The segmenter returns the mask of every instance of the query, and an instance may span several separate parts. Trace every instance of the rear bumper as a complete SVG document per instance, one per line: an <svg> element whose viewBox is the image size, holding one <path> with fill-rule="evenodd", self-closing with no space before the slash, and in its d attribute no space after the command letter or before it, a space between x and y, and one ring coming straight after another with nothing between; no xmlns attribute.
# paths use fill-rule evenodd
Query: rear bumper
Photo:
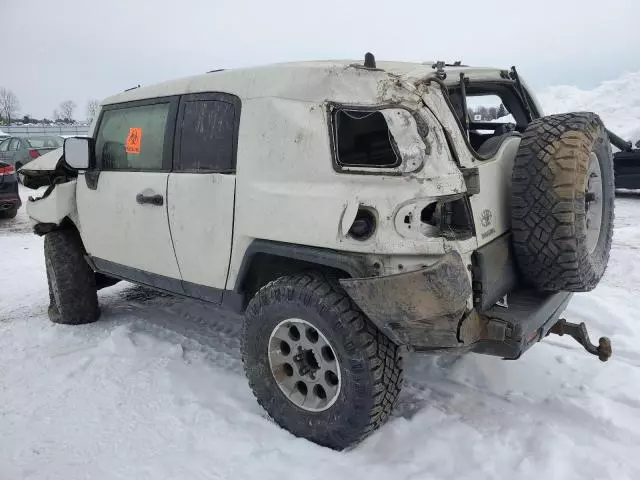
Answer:
<svg viewBox="0 0 640 480"><path fill-rule="evenodd" d="M416 348L450 348L461 346L458 337L460 324L467 308L467 302L472 294L471 283L465 266L460 256L454 252L446 253L436 264L415 271L387 276L341 280L342 287L377 327L398 345L406 345Z"/></svg>
<svg viewBox="0 0 640 480"><path fill-rule="evenodd" d="M6 210L14 208L19 208L22 204L21 200L18 194L17 187L16 185L15 193L0 193L0 211Z"/></svg>
<svg viewBox="0 0 640 480"><path fill-rule="evenodd" d="M452 252L445 255L436 264L415 271L388 276L340 280L343 288L377 327L395 343L417 351L431 352L446 351L470 351L513 359L517 358L533 344L545 336L549 330L558 320L571 298L571 293L545 293L517 288L507 295L507 306L493 305L483 310L478 301L477 309L468 309L467 303L473 292L465 264L457 253Z"/></svg>
<svg viewBox="0 0 640 480"><path fill-rule="evenodd" d="M527 290L520 290L508 295L508 307L503 307L495 305L483 314L487 328L482 338L475 343L471 350L477 353L498 356L508 359L517 359L531 346L546 336L548 332L557 322L570 301L572 292L546 293Z"/></svg>

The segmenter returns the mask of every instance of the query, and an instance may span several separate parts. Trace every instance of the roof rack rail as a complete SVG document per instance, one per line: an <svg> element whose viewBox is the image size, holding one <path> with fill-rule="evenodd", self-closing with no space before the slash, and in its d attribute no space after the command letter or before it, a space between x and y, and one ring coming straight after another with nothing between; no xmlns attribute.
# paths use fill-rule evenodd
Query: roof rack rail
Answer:
<svg viewBox="0 0 640 480"><path fill-rule="evenodd" d="M138 84L138 85L124 90L125 92L130 91L135 89L140 88L140 84Z"/></svg>
<svg viewBox="0 0 640 480"><path fill-rule="evenodd" d="M205 72L208 73L213 73L223 71L225 71L225 69L221 68L220 69L216 69Z"/></svg>

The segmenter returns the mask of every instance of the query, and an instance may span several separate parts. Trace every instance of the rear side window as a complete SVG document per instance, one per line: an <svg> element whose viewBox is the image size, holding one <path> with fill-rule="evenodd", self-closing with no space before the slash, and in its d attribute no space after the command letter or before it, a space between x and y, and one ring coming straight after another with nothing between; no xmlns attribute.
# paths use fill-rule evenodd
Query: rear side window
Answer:
<svg viewBox="0 0 640 480"><path fill-rule="evenodd" d="M181 171L229 171L235 169L234 151L235 108L233 104L218 100L195 100L185 102L183 111L179 155L176 167Z"/></svg>
<svg viewBox="0 0 640 480"><path fill-rule="evenodd" d="M121 170L161 170L163 166L163 160L165 145L165 134L170 107L170 103L158 103L156 104L113 109L104 111L96 137L96 157L97 165L104 169Z"/></svg>
<svg viewBox="0 0 640 480"><path fill-rule="evenodd" d="M384 116L380 111L341 110L334 111L334 132L337 149L337 161L340 166L391 168L398 166L401 160L393 146L393 140Z"/></svg>

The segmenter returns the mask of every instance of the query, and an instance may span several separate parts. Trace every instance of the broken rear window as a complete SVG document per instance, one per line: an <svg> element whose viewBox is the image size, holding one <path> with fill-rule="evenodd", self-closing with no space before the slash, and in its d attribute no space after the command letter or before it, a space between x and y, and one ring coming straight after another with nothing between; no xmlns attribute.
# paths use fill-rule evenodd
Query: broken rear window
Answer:
<svg viewBox="0 0 640 480"><path fill-rule="evenodd" d="M338 109L334 111L333 116L334 140L336 144L336 158L338 165L346 167L385 168L393 168L401 165L401 159L397 152L395 143L384 116L380 111L371 111Z"/></svg>

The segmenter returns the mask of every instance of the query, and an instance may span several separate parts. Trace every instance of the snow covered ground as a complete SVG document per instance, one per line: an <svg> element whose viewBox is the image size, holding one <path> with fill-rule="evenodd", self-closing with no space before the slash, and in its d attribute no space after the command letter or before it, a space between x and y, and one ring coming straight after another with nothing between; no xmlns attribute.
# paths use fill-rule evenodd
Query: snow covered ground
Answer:
<svg viewBox="0 0 640 480"><path fill-rule="evenodd" d="M240 318L202 303L168 296L125 283L100 292L103 320L89 326L69 327L49 323L46 313L48 299L42 252L42 239L32 234L23 208L16 219L0 224L0 479L231 479L469 479L640 479L640 320L640 208L640 196L617 197L613 250L607 274L596 291L574 296L565 316L573 322L586 321L593 336L608 335L615 351L611 361L603 364L567 337L548 337L515 363L472 354L457 361L414 356L407 361L406 385L392 421L352 451L337 453L292 436L269 421L253 399L243 375L239 349ZM589 92L552 88L544 104L564 98L565 105L601 105ZM640 115L618 125L631 135ZM611 123L627 114L611 111Z"/></svg>

